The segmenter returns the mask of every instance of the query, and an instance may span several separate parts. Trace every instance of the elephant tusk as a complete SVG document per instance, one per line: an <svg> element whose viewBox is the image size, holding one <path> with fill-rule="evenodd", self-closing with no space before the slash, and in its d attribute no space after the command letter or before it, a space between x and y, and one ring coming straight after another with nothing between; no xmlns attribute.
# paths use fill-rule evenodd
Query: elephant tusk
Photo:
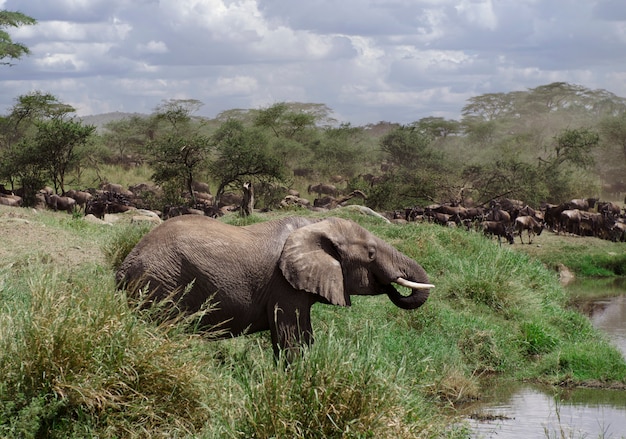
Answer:
<svg viewBox="0 0 626 439"><path fill-rule="evenodd" d="M410 289L430 289L436 287L432 284L423 283L419 283L407 280L401 277L398 277L395 282L400 285L406 287Z"/></svg>

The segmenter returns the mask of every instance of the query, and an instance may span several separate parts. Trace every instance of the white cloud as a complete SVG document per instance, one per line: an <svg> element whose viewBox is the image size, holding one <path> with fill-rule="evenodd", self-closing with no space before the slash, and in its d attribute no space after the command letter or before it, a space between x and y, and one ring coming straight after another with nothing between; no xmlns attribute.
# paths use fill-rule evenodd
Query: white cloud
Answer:
<svg viewBox="0 0 626 439"><path fill-rule="evenodd" d="M456 8L460 15L464 17L469 23L477 25L479 27L491 30L495 30L497 26L498 22L491 0L462 0Z"/></svg>
<svg viewBox="0 0 626 439"><path fill-rule="evenodd" d="M233 77L221 77L217 78L215 95L244 95L252 93L256 91L258 87L258 82L254 77L248 76L235 76Z"/></svg>
<svg viewBox="0 0 626 439"><path fill-rule="evenodd" d="M256 6L256 2L251 0L243 0L235 2L228 2L220 0L162 0L159 6L172 29L182 31L190 28L204 29L211 38L217 41L247 41L266 30L266 25Z"/></svg>
<svg viewBox="0 0 626 439"><path fill-rule="evenodd" d="M61 0L0 0L7 10L18 10L37 19L39 24L10 30L11 37L29 46L32 53L4 71L0 87L0 106L9 107L16 96L35 89L50 92L82 111L152 111L161 100L178 97L199 99L206 104L201 111L210 116L231 108L254 108L286 99L325 103L348 121L357 124L386 120L406 123L430 115L458 116L467 98L483 93L524 89L554 81L571 82L624 95L626 65L626 2L615 0L564 0L560 3L535 0L360 0L300 2L289 0Z"/></svg>
<svg viewBox="0 0 626 439"><path fill-rule="evenodd" d="M152 40L147 43L138 45L138 52L159 54L166 53L169 51L166 44L161 41L154 41Z"/></svg>

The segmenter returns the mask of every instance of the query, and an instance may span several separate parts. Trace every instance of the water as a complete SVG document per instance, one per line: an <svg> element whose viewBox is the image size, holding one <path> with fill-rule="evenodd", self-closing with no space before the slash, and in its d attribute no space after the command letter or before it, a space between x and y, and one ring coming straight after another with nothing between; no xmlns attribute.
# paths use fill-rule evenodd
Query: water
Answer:
<svg viewBox="0 0 626 439"><path fill-rule="evenodd" d="M621 279L599 281L587 280L573 283L568 289L575 297L580 291L601 291L605 293L605 297L589 301L574 301L577 308L589 317L594 326L602 330L607 334L614 345L619 348L626 358L626 278L619 278Z"/></svg>
<svg viewBox="0 0 626 439"><path fill-rule="evenodd" d="M509 384L497 387L501 390L491 395L488 405L480 409L480 419L471 419L470 424L474 430L473 438L516 438L617 438L626 437L626 392L617 390L587 389L573 389L555 394L555 389L523 384L514 385Z"/></svg>
<svg viewBox="0 0 626 439"><path fill-rule="evenodd" d="M529 438L626 438L626 390L588 389L557 389L518 383L492 385L486 398L489 402L482 406L473 408L471 412L480 414L469 420L473 430L473 438L491 438L506 439ZM605 297L588 301L577 301L578 308L589 317L594 326L606 332L610 340L626 356L626 280L622 279L617 281L596 281L576 282L567 288L575 298L582 291L600 291Z"/></svg>

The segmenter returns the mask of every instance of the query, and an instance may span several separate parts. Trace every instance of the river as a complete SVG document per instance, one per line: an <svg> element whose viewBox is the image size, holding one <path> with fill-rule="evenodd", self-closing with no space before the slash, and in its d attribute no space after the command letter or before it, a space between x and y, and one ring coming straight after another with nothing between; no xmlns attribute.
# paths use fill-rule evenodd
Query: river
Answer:
<svg viewBox="0 0 626 439"><path fill-rule="evenodd" d="M504 385L493 385L489 388L485 402L479 406L472 407L471 412L480 414L469 421L473 432L472 437L484 439L553 438L571 439L582 438L626 438L626 390L586 389L557 389L518 383L508 383ZM593 300L575 300L576 306L589 317L594 326L604 331L614 345L619 348L626 359L626 279L614 280L574 282L567 287L573 297L581 297L581 292L598 292Z"/></svg>

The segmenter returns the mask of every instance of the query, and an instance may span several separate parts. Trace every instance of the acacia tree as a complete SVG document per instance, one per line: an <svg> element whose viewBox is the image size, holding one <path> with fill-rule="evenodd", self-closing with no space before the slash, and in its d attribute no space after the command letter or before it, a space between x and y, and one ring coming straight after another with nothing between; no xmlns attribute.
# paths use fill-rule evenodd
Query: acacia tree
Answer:
<svg viewBox="0 0 626 439"><path fill-rule="evenodd" d="M260 111L254 121L254 126L267 128L277 137L282 137L290 139L296 139L302 136L307 130L315 127L315 116L305 112L299 112L291 111L286 103L278 103Z"/></svg>
<svg viewBox="0 0 626 439"><path fill-rule="evenodd" d="M56 192L65 193L65 180L67 173L71 170L76 169L87 152L84 148L88 143L90 137L95 131L95 126L89 125L84 125L80 122L73 120L54 119L37 122L37 132L32 140L34 147L33 151L36 155L32 159L42 161Z"/></svg>
<svg viewBox="0 0 626 439"><path fill-rule="evenodd" d="M312 155L309 145L313 142L317 135L316 123L318 115L314 104L306 105L280 102L256 111L252 123L253 127L266 132L268 145L279 155L283 156L285 160L285 165L292 168L303 167L310 161ZM247 125L245 119L237 118L236 119ZM236 118L229 118L228 121Z"/></svg>
<svg viewBox="0 0 626 439"><path fill-rule="evenodd" d="M264 181L281 181L284 177L284 167L282 161L268 148L268 140L263 131L255 128L246 128L240 120L230 120L223 123L212 137L212 144L217 155L209 167L209 171L219 185L215 196L215 204L217 204L228 186L236 183L240 186L249 180Z"/></svg>
<svg viewBox="0 0 626 439"><path fill-rule="evenodd" d="M33 134L36 130L36 122L43 120L62 119L75 112L75 109L69 105L62 103L57 97L52 94L39 91L35 91L16 98L16 102L2 124L2 147L8 147L12 144L19 141L24 137Z"/></svg>
<svg viewBox="0 0 626 439"><path fill-rule="evenodd" d="M196 179L196 175L202 167L206 165L210 149L210 142L208 138L197 134L190 136L182 137L170 132L156 140L152 144L153 155L150 162L154 169L153 180L158 184L165 184L168 194L169 201L174 202L182 195L180 189L184 188L190 194L192 205L197 204L193 188L193 183Z"/></svg>
<svg viewBox="0 0 626 439"><path fill-rule="evenodd" d="M458 135L461 131L461 124L455 120L448 120L441 117L425 117L410 125L418 129L426 135L436 139L440 138L443 139L451 135Z"/></svg>
<svg viewBox="0 0 626 439"><path fill-rule="evenodd" d="M380 142L380 147L385 155L386 160L391 166L392 172L387 174L385 181L372 187L367 202L369 207L383 209L395 209L399 206L413 206L418 202L435 199L441 195L447 197L446 193L451 185L447 180L451 173L444 169L445 162L443 154L431 147L432 137L426 134L415 126L399 126L385 135Z"/></svg>
<svg viewBox="0 0 626 439"><path fill-rule="evenodd" d="M131 117L109 122L105 126L106 131L102 137L109 149L115 151L114 160L124 163L125 158L129 155L139 155L146 149L146 145L149 141L154 140L154 132L156 128L157 121L152 118L148 118L137 115L132 115Z"/></svg>
<svg viewBox="0 0 626 439"><path fill-rule="evenodd" d="M9 115L3 118L0 148L0 177L10 182L13 188L17 182L22 186L25 194L25 204L34 202L36 192L46 183L53 184L56 191L64 192L66 174L79 166L84 157L83 150L96 127L82 125L82 123L71 118L71 114L75 111L72 107L59 101L53 94L37 92L19 96Z"/></svg>
<svg viewBox="0 0 626 439"><path fill-rule="evenodd" d="M11 63L3 60L6 59L20 59L23 55L31 53L27 47L21 43L13 42L9 34L4 29L8 27L19 27L25 25L34 25L37 21L33 18L19 12L13 12L5 10L0 10L0 64L5 65L11 65Z"/></svg>
<svg viewBox="0 0 626 439"><path fill-rule="evenodd" d="M193 184L202 168L206 166L211 147L209 138L199 133L201 124L194 123L191 115L203 104L196 100L169 100L157 107L152 118L161 128L159 133L155 134L154 139L149 143L148 148L151 154L150 164L154 169L153 180L158 184L163 184L170 202L178 203L184 190L190 194L192 204L196 204L193 188Z"/></svg>
<svg viewBox="0 0 626 439"><path fill-rule="evenodd" d="M400 126L390 132L381 139L380 146L381 150L387 154L388 161L395 167L415 168L431 160L434 153L429 147L432 140L430 136L413 126Z"/></svg>
<svg viewBox="0 0 626 439"><path fill-rule="evenodd" d="M600 139L597 132L584 128L578 129L566 129L554 136L547 159L540 159L538 167L539 173L548 188L548 201L558 202L575 194L581 185L581 171L587 170L594 164L593 151L599 144Z"/></svg>
<svg viewBox="0 0 626 439"><path fill-rule="evenodd" d="M554 139L553 146L554 152L549 161L550 166L560 166L566 162L577 167L586 168L594 164L594 160L592 154L592 150L598 146L600 138L597 132L583 128L578 129L566 129L560 132Z"/></svg>
<svg viewBox="0 0 626 439"><path fill-rule="evenodd" d="M313 154L314 168L323 175L341 175L345 177L350 177L354 176L362 165L365 149L362 140L362 129L353 127L349 124L343 124L338 127L333 127L325 128L317 140L311 143L310 148Z"/></svg>
<svg viewBox="0 0 626 439"><path fill-rule="evenodd" d="M532 205L537 205L548 197L548 191L544 177L536 165L523 162L517 157L505 157L481 164L464 166L461 176L465 186L471 187L474 196L476 196L475 202L479 205L485 205L489 200L504 196L521 199Z"/></svg>

